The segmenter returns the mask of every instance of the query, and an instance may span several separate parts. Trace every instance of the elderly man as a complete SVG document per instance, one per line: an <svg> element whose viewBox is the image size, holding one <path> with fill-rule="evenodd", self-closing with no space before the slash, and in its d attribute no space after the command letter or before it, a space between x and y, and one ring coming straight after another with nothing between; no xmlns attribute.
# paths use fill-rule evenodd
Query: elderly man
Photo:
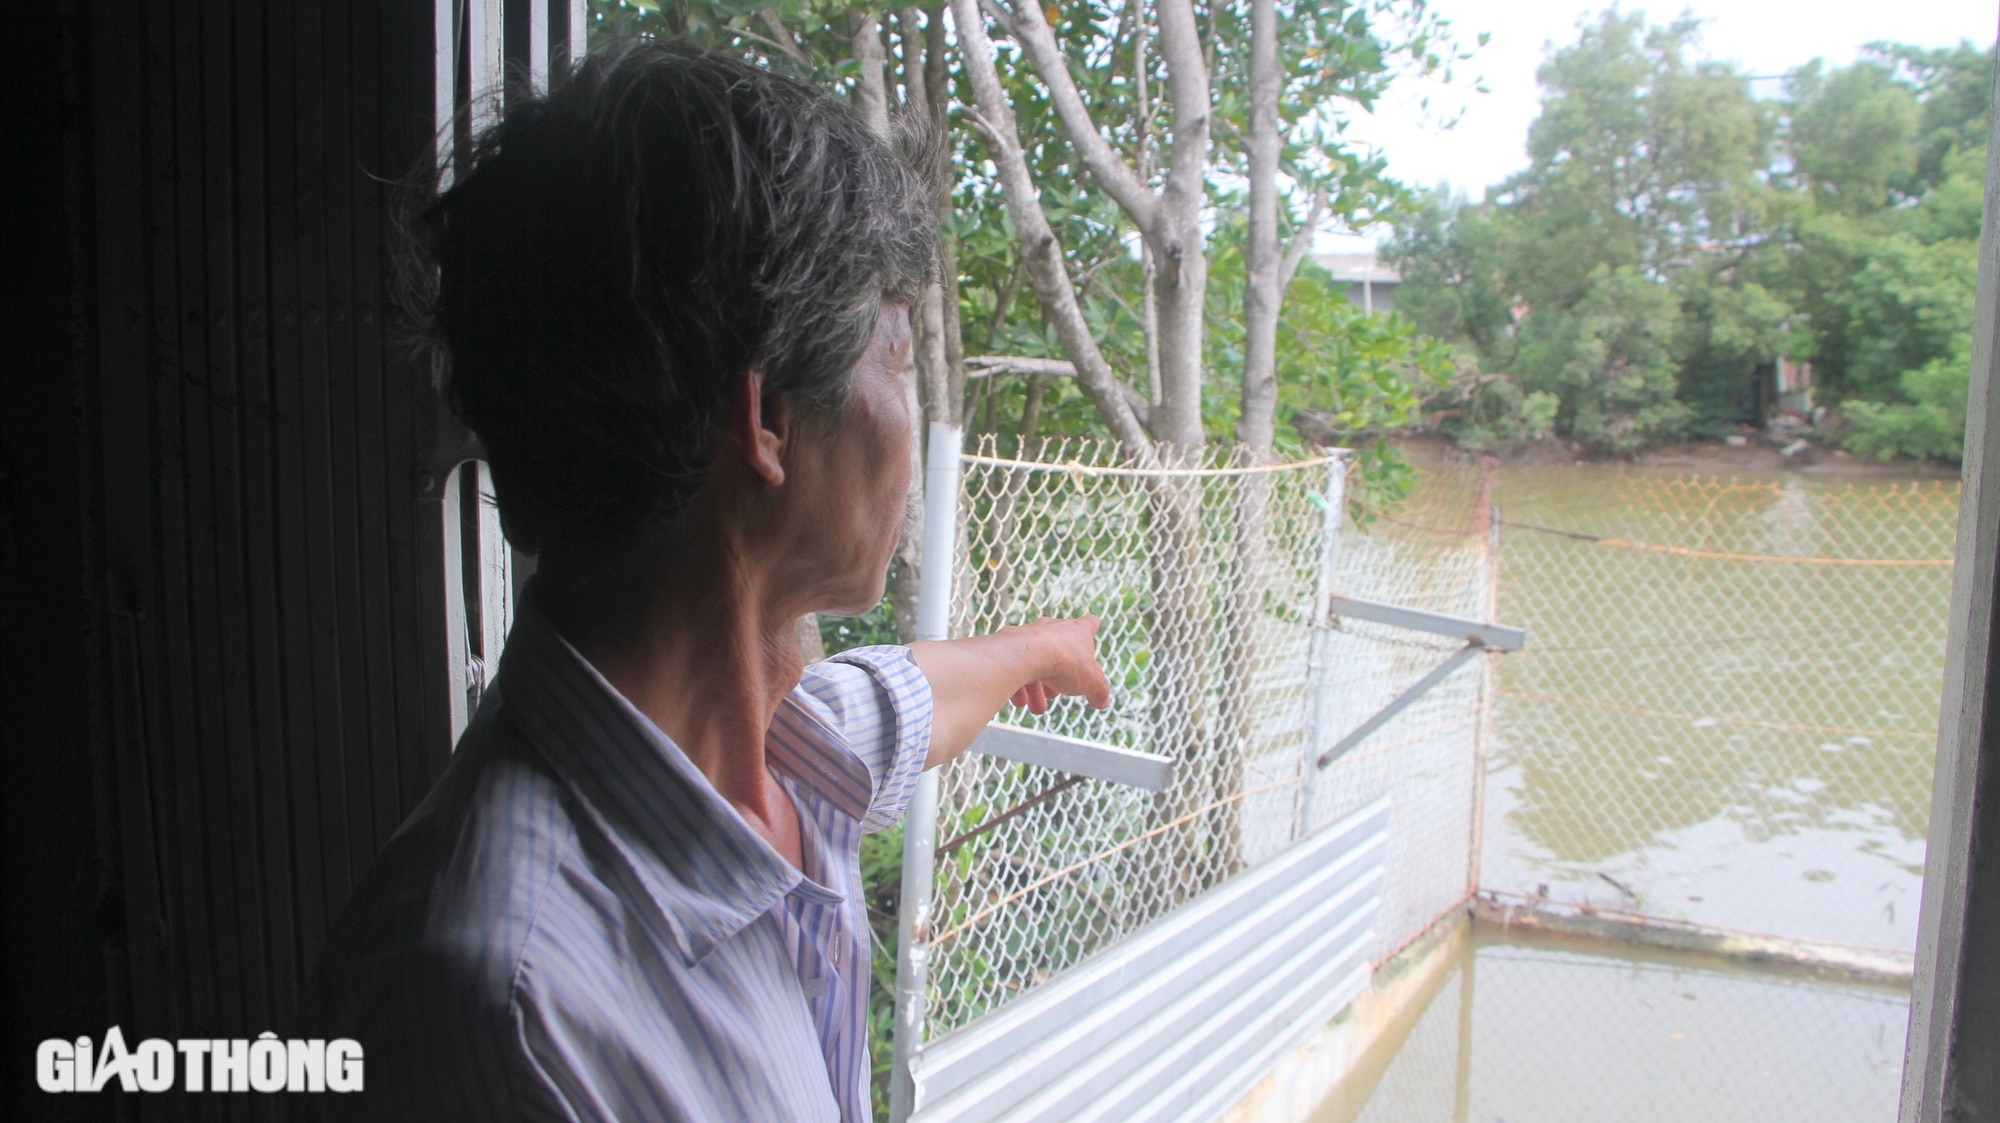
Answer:
<svg viewBox="0 0 2000 1123"><path fill-rule="evenodd" d="M919 773L959 754L1008 699L1040 711L1058 693L1108 704L1108 685L1094 657L1095 620L1049 621L963 641L859 649L805 668L791 622L808 611L859 612L876 603L905 508L911 424L901 384L910 355L909 299L931 269L933 226L918 175L829 94L735 61L675 46L639 44L593 58L548 98L511 109L419 225L427 303L458 407L485 444L508 537L540 557L497 677L438 785L371 868L325 948L299 1020L302 1033L357 1038L367 1050L367 1092L302 1100L296 1110L371 1118L797 1121L867 1119L869 941L857 867L860 836L897 820Z"/></svg>

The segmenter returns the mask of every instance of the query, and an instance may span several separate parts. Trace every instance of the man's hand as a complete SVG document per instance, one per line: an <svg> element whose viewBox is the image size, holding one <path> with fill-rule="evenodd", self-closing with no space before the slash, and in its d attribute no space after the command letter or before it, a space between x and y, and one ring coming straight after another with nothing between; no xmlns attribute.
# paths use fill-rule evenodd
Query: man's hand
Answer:
<svg viewBox="0 0 2000 1123"><path fill-rule="evenodd" d="M1083 696L1092 708L1106 709L1110 701L1110 685L1095 654L1095 637L1099 629L1099 619L1095 615L1066 619L1043 617L1028 625L1005 628L998 634L1023 633L1028 640L1038 646L1048 663L1041 677L1022 685L1010 695L1009 702L1038 715L1045 714L1051 699L1063 695Z"/></svg>
<svg viewBox="0 0 2000 1123"><path fill-rule="evenodd" d="M1051 699L1063 695L1083 696L1093 708L1109 707L1110 685L1095 655L1095 638L1099 623L1095 615L1069 619L1042 618L1031 624L1004 628L992 635L949 641L918 642L910 645L912 657L931 685L933 696L933 737L925 767L934 767L962 753L1008 700L1037 714L1045 713Z"/></svg>

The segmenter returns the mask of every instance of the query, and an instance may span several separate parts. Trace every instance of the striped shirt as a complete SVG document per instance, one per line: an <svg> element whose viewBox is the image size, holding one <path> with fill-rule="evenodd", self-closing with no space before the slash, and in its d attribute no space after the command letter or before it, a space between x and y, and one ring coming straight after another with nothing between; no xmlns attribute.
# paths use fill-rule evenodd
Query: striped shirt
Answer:
<svg viewBox="0 0 2000 1123"><path fill-rule="evenodd" d="M530 597L511 633L500 672L439 783L373 864L330 938L306 996L297 1035L355 1038L365 1049L366 1091L360 1095L301 1097L293 1109L324 1118L774 1121L861 1121L870 1118L866 1017L871 955L858 858L861 834L890 826L905 809L931 738L931 690L904 647L862 647L811 667L779 708L766 740L767 760L798 805L804 865L796 868L756 834L661 729L632 706L535 612Z"/></svg>

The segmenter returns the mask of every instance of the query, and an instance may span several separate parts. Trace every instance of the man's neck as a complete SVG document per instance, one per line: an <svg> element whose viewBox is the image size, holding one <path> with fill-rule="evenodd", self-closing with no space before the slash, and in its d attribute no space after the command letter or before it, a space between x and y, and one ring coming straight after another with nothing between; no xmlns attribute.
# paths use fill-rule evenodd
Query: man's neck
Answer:
<svg viewBox="0 0 2000 1123"><path fill-rule="evenodd" d="M553 559L536 576L537 605L554 626L620 693L662 730L757 832L797 866L801 859L795 806L766 766L764 744L775 709L798 683L804 662L789 613L766 596L759 580L722 551L706 555L663 549L614 559Z"/></svg>

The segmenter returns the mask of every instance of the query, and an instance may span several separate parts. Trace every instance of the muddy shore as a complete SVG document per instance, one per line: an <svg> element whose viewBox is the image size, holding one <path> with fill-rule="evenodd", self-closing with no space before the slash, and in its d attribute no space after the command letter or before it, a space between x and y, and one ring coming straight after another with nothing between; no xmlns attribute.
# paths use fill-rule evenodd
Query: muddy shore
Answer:
<svg viewBox="0 0 2000 1123"><path fill-rule="evenodd" d="M1656 446L1629 457L1596 455L1563 441L1544 441L1498 457L1505 464L1548 465L1552 464L1609 465L1624 463L1645 467L1682 469L1703 472L1755 471L1760 472L1793 471L1816 476L1933 479L1956 479L1961 475L1957 466L1906 460L1883 461L1857 457L1845 451L1813 444L1789 457L1759 438L1752 438L1739 446L1720 441L1685 442ZM1419 465L1469 459L1473 456L1442 436L1412 435L1392 439L1391 443L1402 449L1412 462Z"/></svg>

